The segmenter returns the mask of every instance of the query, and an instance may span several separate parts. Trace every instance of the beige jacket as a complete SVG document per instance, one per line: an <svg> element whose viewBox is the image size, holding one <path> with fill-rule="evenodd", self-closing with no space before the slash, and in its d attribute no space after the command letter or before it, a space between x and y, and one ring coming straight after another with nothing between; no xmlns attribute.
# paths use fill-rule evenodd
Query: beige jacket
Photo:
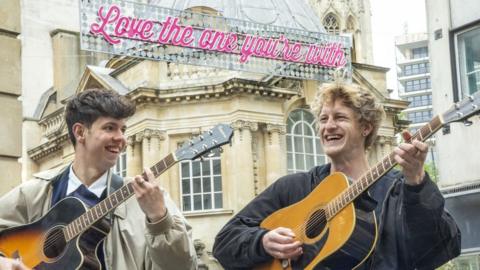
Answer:
<svg viewBox="0 0 480 270"><path fill-rule="evenodd" d="M114 219L113 226L105 241L105 257L107 270L135 270L196 269L197 264L195 251L191 237L191 228L187 223L180 212L165 191L165 201L168 209L166 217L154 224L148 222L143 212L134 198L129 199L118 207L113 214ZM47 173L41 176L22 184L0 198L0 231L7 228L30 223L42 217L49 210L52 193L51 179L58 174Z"/></svg>

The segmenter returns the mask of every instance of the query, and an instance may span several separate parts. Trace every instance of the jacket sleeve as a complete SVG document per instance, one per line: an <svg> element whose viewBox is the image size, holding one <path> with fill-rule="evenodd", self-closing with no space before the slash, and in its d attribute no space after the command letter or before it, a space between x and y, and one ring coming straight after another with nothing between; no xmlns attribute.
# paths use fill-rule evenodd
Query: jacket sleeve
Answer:
<svg viewBox="0 0 480 270"><path fill-rule="evenodd" d="M279 179L253 200L226 224L216 236L213 248L214 257L218 260L225 269L250 269L254 266L271 260L272 258L265 250L262 243L262 239L267 230L260 228L260 222L275 211L287 205L282 199L289 197L282 194L285 190L286 179Z"/></svg>
<svg viewBox="0 0 480 270"><path fill-rule="evenodd" d="M9 228L27 224L31 222L32 216L35 213L28 213L33 211L26 202L33 202L31 201L40 202L36 197L31 197L27 200L26 198L32 191L36 187L34 182L38 180L29 180L23 184L16 187L0 198L0 231Z"/></svg>
<svg viewBox="0 0 480 270"><path fill-rule="evenodd" d="M197 269L197 259L192 239L192 229L176 206L165 192L165 202L167 206L167 214L159 221L155 223L151 223L146 219L146 231L145 235L147 247L146 269L164 270L169 269L175 270L178 269Z"/></svg>
<svg viewBox="0 0 480 270"><path fill-rule="evenodd" d="M405 249L403 252L409 259L409 264L416 269L433 269L440 266L449 260L460 254L460 232L453 218L445 211L444 207L445 201L437 186L431 181L430 177L426 174L424 182L418 186L411 186L404 184L403 193L403 205L404 215L403 219L405 231Z"/></svg>

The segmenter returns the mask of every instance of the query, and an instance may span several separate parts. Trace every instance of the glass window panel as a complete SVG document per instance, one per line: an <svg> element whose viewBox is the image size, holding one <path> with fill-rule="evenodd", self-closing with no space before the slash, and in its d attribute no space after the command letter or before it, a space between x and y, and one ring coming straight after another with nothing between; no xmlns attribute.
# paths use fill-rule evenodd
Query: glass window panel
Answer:
<svg viewBox="0 0 480 270"><path fill-rule="evenodd" d="M204 194L203 197L203 208L204 210L211 209L212 209L212 201L211 197L212 197L210 193L206 194Z"/></svg>
<svg viewBox="0 0 480 270"><path fill-rule="evenodd" d="M197 177L193 178L193 193L199 193L203 192L201 190L201 181L200 177Z"/></svg>
<svg viewBox="0 0 480 270"><path fill-rule="evenodd" d="M317 161L317 165L320 165L325 164L325 156L321 155L319 155L316 157Z"/></svg>
<svg viewBox="0 0 480 270"><path fill-rule="evenodd" d="M311 155L306 155L306 169L308 170L314 167L315 165L315 156Z"/></svg>
<svg viewBox="0 0 480 270"><path fill-rule="evenodd" d="M188 179L182 179L182 190L183 194L189 194L190 192L190 180Z"/></svg>
<svg viewBox="0 0 480 270"><path fill-rule="evenodd" d="M295 166L296 170L305 170L304 155L302 154L296 154L295 157Z"/></svg>
<svg viewBox="0 0 480 270"><path fill-rule="evenodd" d="M213 174L218 175L216 174L221 174L221 164L219 159L215 159L217 160L213 160Z"/></svg>
<svg viewBox="0 0 480 270"><path fill-rule="evenodd" d="M210 175L210 161L208 160L206 160L201 163L202 165L202 175Z"/></svg>
<svg viewBox="0 0 480 270"><path fill-rule="evenodd" d="M288 135L286 137L287 147L287 151L290 152L292 151L292 136Z"/></svg>
<svg viewBox="0 0 480 270"><path fill-rule="evenodd" d="M305 148L305 152L311 154L313 154L315 150L313 143L313 138L312 138L306 137L308 138L304 138Z"/></svg>
<svg viewBox="0 0 480 270"><path fill-rule="evenodd" d="M202 195L194 195L193 199L194 201L194 210L202 210Z"/></svg>
<svg viewBox="0 0 480 270"><path fill-rule="evenodd" d="M295 110L290 113L289 117L292 121L296 122L301 120L301 115L302 111L300 110Z"/></svg>
<svg viewBox="0 0 480 270"><path fill-rule="evenodd" d="M215 193L214 196L215 204L215 208L223 208L223 202L222 193Z"/></svg>
<svg viewBox="0 0 480 270"><path fill-rule="evenodd" d="M200 162L196 161L192 161L192 176L200 176Z"/></svg>
<svg viewBox="0 0 480 270"><path fill-rule="evenodd" d="M303 144L303 140L302 137L296 136L294 138L294 149L296 153L299 153L304 152Z"/></svg>
<svg viewBox="0 0 480 270"><path fill-rule="evenodd" d="M304 135L309 136L313 136L313 134L312 130L310 126L306 124L303 124Z"/></svg>
<svg viewBox="0 0 480 270"><path fill-rule="evenodd" d="M293 131L294 134L299 134L299 135L303 134L302 129L302 125L297 123Z"/></svg>
<svg viewBox="0 0 480 270"><path fill-rule="evenodd" d="M210 177L204 177L202 178L203 186L203 192L210 192L211 190L211 181Z"/></svg>
<svg viewBox="0 0 480 270"><path fill-rule="evenodd" d="M214 179L214 191L222 191L222 187L221 178L220 176L215 176Z"/></svg>
<svg viewBox="0 0 480 270"><path fill-rule="evenodd" d="M181 171L182 177L188 177L190 176L189 163L190 162L182 162L181 165Z"/></svg>
<svg viewBox="0 0 480 270"><path fill-rule="evenodd" d="M189 196L183 196L182 199L183 207L183 211L189 211L193 210L191 208L191 202L190 198L192 197Z"/></svg>
<svg viewBox="0 0 480 270"><path fill-rule="evenodd" d="M287 156L287 168L293 168L293 155L292 153L288 153Z"/></svg>
<svg viewBox="0 0 480 270"><path fill-rule="evenodd" d="M312 114L308 112L302 111L303 112L303 116L304 120L305 121L310 124L314 122L314 118L313 114Z"/></svg>
<svg viewBox="0 0 480 270"><path fill-rule="evenodd" d="M319 153L323 153L323 150L321 146L320 141L319 139L315 139L315 143L316 143L315 145L316 149L316 153L319 154Z"/></svg>

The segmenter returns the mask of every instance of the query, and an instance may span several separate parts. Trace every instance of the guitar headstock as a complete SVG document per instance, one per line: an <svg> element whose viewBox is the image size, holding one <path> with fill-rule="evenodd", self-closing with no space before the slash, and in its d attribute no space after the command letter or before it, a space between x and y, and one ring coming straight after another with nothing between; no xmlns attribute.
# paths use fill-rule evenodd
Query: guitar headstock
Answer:
<svg viewBox="0 0 480 270"><path fill-rule="evenodd" d="M479 91L470 96L455 104L448 110L442 115L444 124L456 122L466 121L470 117L476 114L480 113L480 91Z"/></svg>
<svg viewBox="0 0 480 270"><path fill-rule="evenodd" d="M229 125L223 124L219 124L214 127L191 140L180 148L175 152L175 156L178 161L183 160L192 160L197 158L212 150L228 143L229 143L233 135L233 129Z"/></svg>

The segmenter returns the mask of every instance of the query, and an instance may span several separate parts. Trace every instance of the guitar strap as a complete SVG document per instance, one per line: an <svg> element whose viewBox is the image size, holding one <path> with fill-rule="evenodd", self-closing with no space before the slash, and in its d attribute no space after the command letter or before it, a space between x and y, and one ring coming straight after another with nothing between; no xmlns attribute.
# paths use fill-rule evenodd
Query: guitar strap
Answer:
<svg viewBox="0 0 480 270"><path fill-rule="evenodd" d="M111 172L113 171L110 168L107 178L107 183L109 183L109 185L107 187L107 196L111 194L122 187L123 185L123 178ZM113 217L114 211L111 211L108 216L108 218L111 226L112 224L113 226Z"/></svg>

